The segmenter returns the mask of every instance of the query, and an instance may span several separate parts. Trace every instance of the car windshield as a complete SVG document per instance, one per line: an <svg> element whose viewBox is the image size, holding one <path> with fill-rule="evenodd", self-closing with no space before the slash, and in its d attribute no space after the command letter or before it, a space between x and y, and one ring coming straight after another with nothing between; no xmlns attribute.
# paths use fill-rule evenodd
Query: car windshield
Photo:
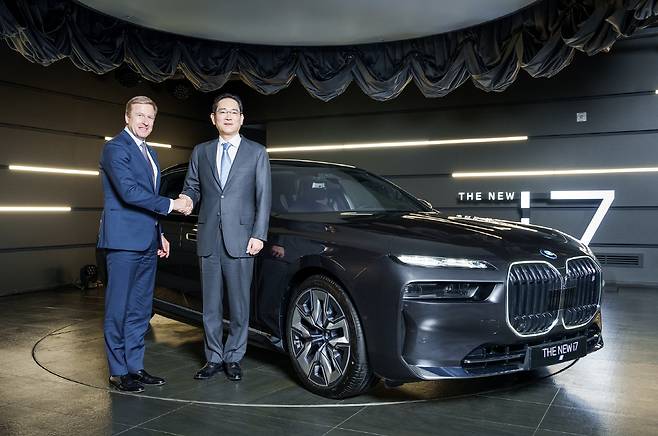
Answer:
<svg viewBox="0 0 658 436"><path fill-rule="evenodd" d="M360 213L430 211L428 207L412 196L386 180L359 169L334 167L312 167L272 165L272 212L276 214L329 212Z"/></svg>

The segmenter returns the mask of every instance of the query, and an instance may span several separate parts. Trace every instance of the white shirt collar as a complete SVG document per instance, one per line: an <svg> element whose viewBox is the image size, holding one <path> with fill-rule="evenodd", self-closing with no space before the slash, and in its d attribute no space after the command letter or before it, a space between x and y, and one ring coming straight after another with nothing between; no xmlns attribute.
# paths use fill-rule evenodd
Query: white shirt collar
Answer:
<svg viewBox="0 0 658 436"><path fill-rule="evenodd" d="M134 141L136 145L140 146L146 140L143 140L135 136L130 130L127 126L124 129L131 137Z"/></svg>
<svg viewBox="0 0 658 436"><path fill-rule="evenodd" d="M220 135L219 140L219 145L224 144L222 143L228 142L237 149L239 146L241 142L241 137L239 133L227 140Z"/></svg>

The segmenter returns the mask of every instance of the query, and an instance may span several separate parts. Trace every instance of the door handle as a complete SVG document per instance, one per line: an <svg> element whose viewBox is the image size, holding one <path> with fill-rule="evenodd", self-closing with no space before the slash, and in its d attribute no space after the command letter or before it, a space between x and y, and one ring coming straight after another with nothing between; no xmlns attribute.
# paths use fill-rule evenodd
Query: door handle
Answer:
<svg viewBox="0 0 658 436"><path fill-rule="evenodd" d="M195 233L186 233L185 236L186 240L193 241L197 241L197 234Z"/></svg>

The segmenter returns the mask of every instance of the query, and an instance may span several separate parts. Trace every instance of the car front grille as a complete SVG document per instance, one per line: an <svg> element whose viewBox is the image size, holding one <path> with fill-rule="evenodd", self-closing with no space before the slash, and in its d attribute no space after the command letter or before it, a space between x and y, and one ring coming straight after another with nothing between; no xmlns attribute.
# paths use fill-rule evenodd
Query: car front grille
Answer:
<svg viewBox="0 0 658 436"><path fill-rule="evenodd" d="M563 318L565 326L569 327L573 327L585 324L596 314L600 301L600 291L601 273L592 260L588 258L578 258L567 261L567 286L564 292L564 311Z"/></svg>
<svg viewBox="0 0 658 436"><path fill-rule="evenodd" d="M562 278L559 272L552 266L546 263L521 263L511 266L508 283L508 295L509 319L512 326L518 333L526 335L543 333L551 329L557 321L562 287Z"/></svg>
<svg viewBox="0 0 658 436"><path fill-rule="evenodd" d="M512 265L508 274L507 289L507 307L510 326L521 336L534 336L549 332L561 318L565 328L573 328L584 325L591 320L599 308L601 284L601 273L594 261L587 257L570 258L566 264L566 278L553 266L546 262L520 262Z"/></svg>

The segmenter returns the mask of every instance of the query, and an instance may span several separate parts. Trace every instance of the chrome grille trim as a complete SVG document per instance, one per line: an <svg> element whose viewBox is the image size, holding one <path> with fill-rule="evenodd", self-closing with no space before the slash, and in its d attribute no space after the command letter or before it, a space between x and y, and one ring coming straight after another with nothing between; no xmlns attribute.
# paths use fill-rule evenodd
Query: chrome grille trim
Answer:
<svg viewBox="0 0 658 436"><path fill-rule="evenodd" d="M512 330L521 336L526 337L539 336L551 330L559 321L560 298L563 280L558 270L548 262L540 261L527 261L513 263L509 268L507 283L507 321Z"/></svg>
<svg viewBox="0 0 658 436"><path fill-rule="evenodd" d="M583 256L584 257L571 258L567 260L566 265L567 274L566 285L564 291L564 298L562 322L564 327L567 329L579 328L588 323L593 319L600 307L602 282L601 268L589 257Z"/></svg>
<svg viewBox="0 0 658 436"><path fill-rule="evenodd" d="M524 337L539 336L550 332L560 321L566 330L584 326L592 320L600 308L602 282L601 269L594 260L587 256L581 256L567 259L565 267L565 276L548 261L524 261L512 263L508 269L506 296L506 320L508 325L517 336Z"/></svg>

